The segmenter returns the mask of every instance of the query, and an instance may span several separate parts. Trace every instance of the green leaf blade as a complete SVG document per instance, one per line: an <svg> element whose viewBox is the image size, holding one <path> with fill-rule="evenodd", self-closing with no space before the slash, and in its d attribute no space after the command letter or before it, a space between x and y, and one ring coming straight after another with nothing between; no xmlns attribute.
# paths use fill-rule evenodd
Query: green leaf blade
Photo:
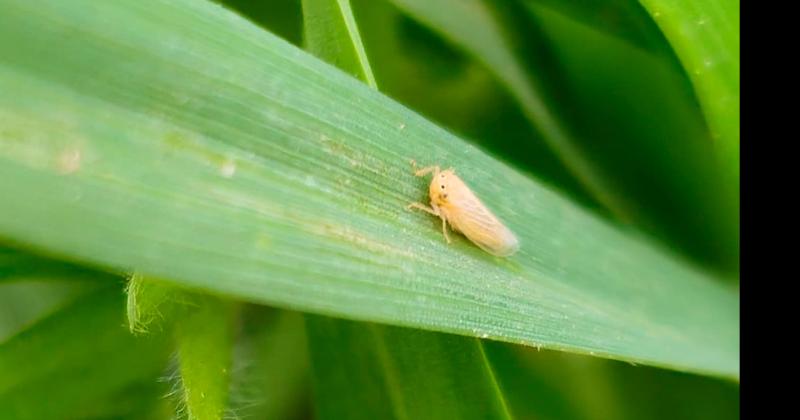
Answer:
<svg viewBox="0 0 800 420"><path fill-rule="evenodd" d="M717 141L718 159L738 197L739 174L740 106L739 1L684 1L640 0L670 42L693 84L712 133L712 137Z"/></svg>
<svg viewBox="0 0 800 420"><path fill-rule="evenodd" d="M635 234L610 225L371 89L216 6L196 2L94 3L105 19L77 12L90 2L41 2L33 12L24 2L0 1L0 87L10 94L0 97L3 132L0 144L0 195L19 198L0 207L0 234L21 243L116 270L141 273L249 301L325 314L495 339L733 377L738 375L738 295ZM522 240L521 252L509 261L493 259L459 236L449 247L432 219L403 210L407 203L424 198L425 182L410 174L409 158L425 164L451 165Z"/></svg>
<svg viewBox="0 0 800 420"><path fill-rule="evenodd" d="M316 316L307 316L306 326L310 340L314 345L310 346L318 413L321 419L355 418L386 418L407 419L430 418L489 419L510 419L509 414L478 339L363 323L356 323ZM336 391L344 388L356 388L351 398L343 399Z"/></svg>
<svg viewBox="0 0 800 420"><path fill-rule="evenodd" d="M373 88L377 87L352 11L349 0L302 0L304 23L305 49L320 58L351 74Z"/></svg>

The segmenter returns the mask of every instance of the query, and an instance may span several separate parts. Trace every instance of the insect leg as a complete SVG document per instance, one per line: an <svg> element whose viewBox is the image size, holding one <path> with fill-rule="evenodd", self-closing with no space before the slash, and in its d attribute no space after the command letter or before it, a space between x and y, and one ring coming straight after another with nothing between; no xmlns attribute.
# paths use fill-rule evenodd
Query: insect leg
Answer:
<svg viewBox="0 0 800 420"><path fill-rule="evenodd" d="M445 238L448 244L452 243L451 242L446 228L447 224L446 220L443 216L442 218L442 231Z"/></svg>
<svg viewBox="0 0 800 420"><path fill-rule="evenodd" d="M419 209L425 211L430 214L437 216L440 216L439 212L434 209L424 205L424 204L418 202L414 202L409 204L409 205L405 208L409 210L413 208Z"/></svg>
<svg viewBox="0 0 800 420"><path fill-rule="evenodd" d="M415 172L415 176L421 177L426 175L432 172L436 175L440 172L440 168L437 164L437 166L431 166L420 169L416 171Z"/></svg>
<svg viewBox="0 0 800 420"><path fill-rule="evenodd" d="M417 166L416 161L412 160L411 162L412 164L415 176L421 177L426 175L431 172L434 172L434 175L439 173L440 172L440 168L438 165L426 167L421 169L417 169Z"/></svg>

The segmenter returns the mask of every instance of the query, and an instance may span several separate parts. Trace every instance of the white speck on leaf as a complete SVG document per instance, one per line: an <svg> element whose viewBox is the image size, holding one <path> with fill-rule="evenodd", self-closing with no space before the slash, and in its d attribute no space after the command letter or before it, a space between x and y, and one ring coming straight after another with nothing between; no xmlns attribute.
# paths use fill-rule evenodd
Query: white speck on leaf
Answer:
<svg viewBox="0 0 800 420"><path fill-rule="evenodd" d="M314 188L318 186L318 185L315 179L312 175L307 175L305 178L304 182L306 186Z"/></svg>
<svg viewBox="0 0 800 420"><path fill-rule="evenodd" d="M80 169L81 163L81 151L78 149L67 149L61 153L58 157L58 171L62 174L70 174L75 172Z"/></svg>
<svg viewBox="0 0 800 420"><path fill-rule="evenodd" d="M227 159L221 166L219 171L222 176L226 178L231 178L235 174L236 170L236 164L233 160Z"/></svg>

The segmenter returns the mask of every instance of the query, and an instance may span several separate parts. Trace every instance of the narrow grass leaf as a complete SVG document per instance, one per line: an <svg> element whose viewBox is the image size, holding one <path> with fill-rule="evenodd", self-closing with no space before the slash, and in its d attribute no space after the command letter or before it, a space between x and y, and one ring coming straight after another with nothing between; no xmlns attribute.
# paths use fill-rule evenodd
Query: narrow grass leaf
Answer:
<svg viewBox="0 0 800 420"><path fill-rule="evenodd" d="M558 0L520 0L530 5L542 6L560 12L596 29L604 32L643 49L650 51L657 49L655 45L659 40L649 29L648 14L636 0L594 0L588 1L566 2Z"/></svg>
<svg viewBox="0 0 800 420"><path fill-rule="evenodd" d="M553 62L552 66L534 67L534 71L546 72L561 97L566 97L561 113L569 114L567 121L581 137L592 156L610 175L626 196L635 197L634 206L638 215L637 225L698 262L734 275L738 268L738 199L730 194L730 179L713 163L716 152L705 120L689 80L666 39L659 39L652 51L644 50L570 16L539 5L539 0L517 10L523 31L519 36L546 38ZM649 22L649 16L642 10L650 31L663 38L657 26Z"/></svg>
<svg viewBox="0 0 800 420"><path fill-rule="evenodd" d="M733 190L738 194L739 176L740 106L739 1L707 0L639 0L661 29L677 54L694 86L710 128L719 154L718 161L726 173Z"/></svg>
<svg viewBox="0 0 800 420"><path fill-rule="evenodd" d="M126 273L135 272L239 299L323 314L488 338L726 376L738 376L738 293L718 285L713 278L632 232L613 226L341 72L212 3L183 0L142 2L40 1L0 0L0 90L0 196L15 198L0 206L0 235L21 244ZM452 244L444 243L436 219L404 210L408 202L425 200L426 182L412 175L408 161L453 166L476 192L520 238L522 248L511 260L493 258L458 235Z"/></svg>
<svg viewBox="0 0 800 420"><path fill-rule="evenodd" d="M316 56L361 80L371 87L376 88L376 82L366 55L351 7L349 0L302 0L304 25L304 48Z"/></svg>
<svg viewBox="0 0 800 420"><path fill-rule="evenodd" d="M306 316L306 328L315 345L310 346L317 412L320 419L372 419L376 418L419 419L455 418L462 419L510 419L502 396L477 339L362 323L357 323L316 316ZM340 389L355 389L347 398L341 398Z"/></svg>

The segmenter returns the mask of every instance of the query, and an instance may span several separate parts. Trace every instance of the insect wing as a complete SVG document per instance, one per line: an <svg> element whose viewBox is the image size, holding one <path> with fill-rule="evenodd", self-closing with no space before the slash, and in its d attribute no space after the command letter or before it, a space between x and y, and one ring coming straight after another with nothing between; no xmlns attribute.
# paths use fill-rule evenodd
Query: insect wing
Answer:
<svg viewBox="0 0 800 420"><path fill-rule="evenodd" d="M519 244L517 239L512 232L497 219L491 212L464 184L460 183L459 188L451 188L448 210L448 220L452 226L485 251L497 256L509 256L518 250Z"/></svg>

